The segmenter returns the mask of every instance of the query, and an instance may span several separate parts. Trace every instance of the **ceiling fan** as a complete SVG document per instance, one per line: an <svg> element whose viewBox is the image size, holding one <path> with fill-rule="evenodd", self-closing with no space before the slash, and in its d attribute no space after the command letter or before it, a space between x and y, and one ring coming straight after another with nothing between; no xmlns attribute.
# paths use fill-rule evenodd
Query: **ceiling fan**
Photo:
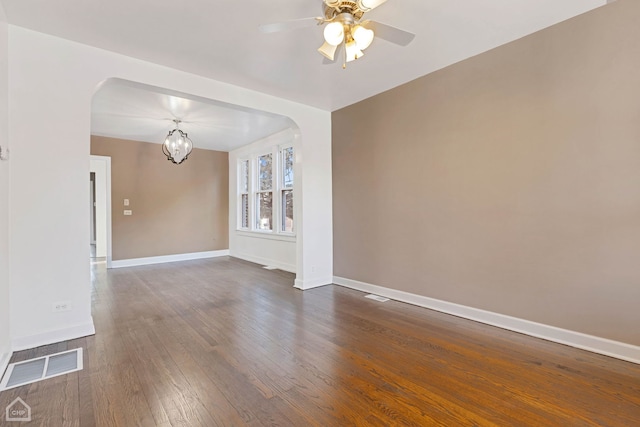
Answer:
<svg viewBox="0 0 640 427"><path fill-rule="evenodd" d="M320 26L326 24L324 31L324 43L317 51L325 57L325 63L333 63L336 58L336 53L342 54L343 68L347 68L345 64L364 56L363 50L370 46L375 36L401 46L406 46L414 39L415 34L379 22L368 20L363 20L365 13L371 11L388 0L323 0L322 4L323 10L323 16L292 20L279 23L260 25L259 30L264 33L270 33L295 29L309 26L315 24Z"/></svg>

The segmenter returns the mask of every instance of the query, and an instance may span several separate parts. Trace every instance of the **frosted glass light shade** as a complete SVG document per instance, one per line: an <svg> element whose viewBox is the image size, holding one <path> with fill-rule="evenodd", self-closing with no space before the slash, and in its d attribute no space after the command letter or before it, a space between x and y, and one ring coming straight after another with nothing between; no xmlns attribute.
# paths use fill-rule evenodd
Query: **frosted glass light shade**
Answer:
<svg viewBox="0 0 640 427"><path fill-rule="evenodd" d="M187 159L193 148L193 144L186 134L177 128L169 132L162 146L163 153L166 155L168 160L176 164L180 164Z"/></svg>
<svg viewBox="0 0 640 427"><path fill-rule="evenodd" d="M364 50L370 46L374 38L374 31L363 27L357 24L352 31L352 35L357 45L360 50Z"/></svg>
<svg viewBox="0 0 640 427"><path fill-rule="evenodd" d="M323 45L318 49L318 52L322 54L323 56L332 61L334 60L336 49L337 51L337 47L336 45L332 45L328 43L325 41Z"/></svg>
<svg viewBox="0 0 640 427"><path fill-rule="evenodd" d="M363 53L358 47L355 41L351 40L350 42L346 43L345 47L346 51L346 62L350 62L354 60L358 59L364 55Z"/></svg>
<svg viewBox="0 0 640 427"><path fill-rule="evenodd" d="M324 30L324 38L327 43L331 45L336 46L342 43L344 39L344 28L341 22L332 22L327 25Z"/></svg>

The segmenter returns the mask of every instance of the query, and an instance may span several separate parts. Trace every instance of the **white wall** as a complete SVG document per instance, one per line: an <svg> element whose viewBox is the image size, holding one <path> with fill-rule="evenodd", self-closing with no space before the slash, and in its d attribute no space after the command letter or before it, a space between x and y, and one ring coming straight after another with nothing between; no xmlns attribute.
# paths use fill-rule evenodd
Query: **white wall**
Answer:
<svg viewBox="0 0 640 427"><path fill-rule="evenodd" d="M297 149L298 139L295 131L290 129L275 134L238 149L229 152L229 245L230 255L239 258L260 264L274 266L285 271L296 272L297 239L295 236L273 235L258 232L238 231L238 214L237 210L239 205L238 196L238 160L256 156L262 154L275 146L290 144L294 144L294 154ZM294 213L295 229L299 225L297 221L298 215L297 209ZM297 177L294 169L294 194L297 188ZM296 194L294 195L294 209L298 208Z"/></svg>
<svg viewBox="0 0 640 427"><path fill-rule="evenodd" d="M9 161L0 161L0 377L4 371L10 355L10 323L9 306L10 296L9 273L9 261L8 212L10 168ZM8 44L8 37L7 26L2 6L0 3L0 146L4 151L8 146L8 97L7 93L8 87L8 70L7 66Z"/></svg>
<svg viewBox="0 0 640 427"><path fill-rule="evenodd" d="M90 304L89 265L87 251L89 240L88 208L90 117L91 98L102 81L115 77L280 114L292 118L300 129L301 137L297 156L304 162L304 170L297 174L301 206L299 214L303 227L298 231L297 252L297 286L303 288L330 283L332 279L331 158L331 116L329 112L83 45L9 25L9 135L12 142L10 216L11 269L11 332L14 349L32 347L93 332ZM55 301L70 301L74 309L66 313L52 313L51 306ZM41 179L33 179L33 170L46 172Z"/></svg>

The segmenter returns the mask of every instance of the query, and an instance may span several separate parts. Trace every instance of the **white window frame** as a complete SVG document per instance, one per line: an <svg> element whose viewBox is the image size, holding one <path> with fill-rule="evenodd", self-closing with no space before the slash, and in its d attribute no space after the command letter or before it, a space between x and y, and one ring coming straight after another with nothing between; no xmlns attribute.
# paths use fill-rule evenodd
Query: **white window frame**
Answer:
<svg viewBox="0 0 640 427"><path fill-rule="evenodd" d="M252 175L251 170L251 159L244 157L239 159L238 158L237 167L237 192L238 196L237 205L237 229L243 231L247 231L251 229L252 208L251 197L251 179ZM243 203L242 196L247 195L248 210L247 215L247 227L243 226ZM243 187L243 163L247 162L247 174L246 178L247 188L245 193Z"/></svg>
<svg viewBox="0 0 640 427"><path fill-rule="evenodd" d="M255 173L254 175L252 197L254 205L253 227L253 231L264 233L272 233L276 232L277 228L275 224L277 217L274 206L275 200L274 188L276 183L276 172L274 169L277 162L277 157L274 155L273 150L268 150L256 155L252 156L252 160L254 164L254 169ZM271 230L263 230L258 227L259 217L258 199L260 194L271 193L272 200L271 213ZM258 158L268 155L271 155L271 188L267 190L261 190L259 173L260 167Z"/></svg>
<svg viewBox="0 0 640 427"><path fill-rule="evenodd" d="M237 191L238 199L236 209L237 226L235 231L251 234L267 235L275 237L279 236L285 239L296 236L296 219L294 214L293 232L285 231L283 226L284 218L282 194L284 190L294 190L296 184L294 173L293 187L284 188L284 149L293 148L294 152L294 169L295 167L295 147L293 143L286 144L276 145L269 148L243 155L237 159ZM262 230L258 228L258 194L272 192L272 230ZM260 190L259 183L259 157L269 154L272 156L272 185L270 190ZM242 227L242 195L247 193L242 192L242 163L248 161L248 174L249 228ZM294 196L294 207L296 201Z"/></svg>
<svg viewBox="0 0 640 427"><path fill-rule="evenodd" d="M280 234L287 235L295 235L296 227L295 204L296 202L294 189L296 184L295 175L295 149L293 144L284 144L277 147L278 155L278 183L277 187L278 195L278 230ZM293 192L292 193L294 207L293 224L293 231L286 231L283 226L283 223L285 219L285 213L283 210L283 205L284 201L282 196L285 190ZM285 187L284 182L284 151L289 148L292 148L294 160L293 163L293 185L290 187Z"/></svg>

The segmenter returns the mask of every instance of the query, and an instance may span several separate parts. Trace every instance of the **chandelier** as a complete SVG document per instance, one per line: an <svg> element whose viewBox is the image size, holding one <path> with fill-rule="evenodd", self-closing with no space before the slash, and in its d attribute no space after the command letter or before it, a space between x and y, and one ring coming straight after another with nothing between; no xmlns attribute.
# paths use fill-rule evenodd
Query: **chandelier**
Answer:
<svg viewBox="0 0 640 427"><path fill-rule="evenodd" d="M193 143L188 137L186 133L179 129L179 125L182 121L174 118L175 128L169 132L162 146L163 153L166 155L167 159L175 164L180 164L187 159L193 148Z"/></svg>

